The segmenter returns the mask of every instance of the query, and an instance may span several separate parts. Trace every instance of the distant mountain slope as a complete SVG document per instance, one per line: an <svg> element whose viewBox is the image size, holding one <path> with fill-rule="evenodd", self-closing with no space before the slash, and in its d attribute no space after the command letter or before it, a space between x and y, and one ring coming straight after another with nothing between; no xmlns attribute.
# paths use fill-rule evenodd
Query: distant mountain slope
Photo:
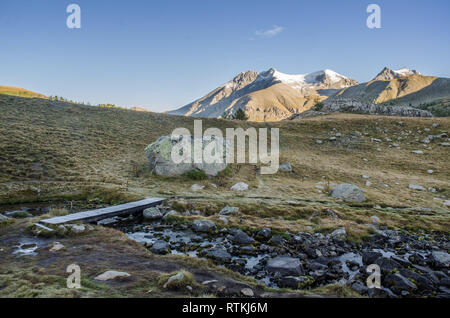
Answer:
<svg viewBox="0 0 450 318"><path fill-rule="evenodd" d="M405 69L395 71L385 68L371 81L354 86L345 88L328 98L325 103L329 104L336 100L348 99L349 100L376 104L387 103L392 105L407 106L417 106L424 103L433 102L450 96L450 79L431 76L425 76L416 71Z"/></svg>
<svg viewBox="0 0 450 318"><path fill-rule="evenodd" d="M17 87L9 86L0 86L0 94L16 96L22 97L37 98L46 98L46 96L42 94L38 93L32 91Z"/></svg>
<svg viewBox="0 0 450 318"><path fill-rule="evenodd" d="M257 121L277 121L288 117L295 113L302 112L309 109L317 103L341 88L356 85L356 81L330 70L325 70L308 74L292 75L282 73L272 68L267 71L259 73L253 71L249 71L238 74L234 79L228 82L201 98L177 110L170 112L168 114L202 117L219 117L232 115L239 109L244 109L250 120Z"/></svg>

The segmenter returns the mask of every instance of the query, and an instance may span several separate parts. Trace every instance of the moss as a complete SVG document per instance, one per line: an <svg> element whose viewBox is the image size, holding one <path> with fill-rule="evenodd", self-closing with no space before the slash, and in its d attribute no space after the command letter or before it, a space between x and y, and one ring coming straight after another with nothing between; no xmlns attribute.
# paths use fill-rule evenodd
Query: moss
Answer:
<svg viewBox="0 0 450 318"><path fill-rule="evenodd" d="M30 216L30 214L29 213L25 211L21 211L21 212L14 213L13 218L19 218L17 219L26 218Z"/></svg>

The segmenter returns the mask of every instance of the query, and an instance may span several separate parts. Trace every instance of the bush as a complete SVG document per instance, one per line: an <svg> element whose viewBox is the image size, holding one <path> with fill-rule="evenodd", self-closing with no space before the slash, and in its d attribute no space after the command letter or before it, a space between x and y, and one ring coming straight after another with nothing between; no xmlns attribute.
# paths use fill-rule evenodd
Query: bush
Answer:
<svg viewBox="0 0 450 318"><path fill-rule="evenodd" d="M244 121L248 120L248 116L245 114L244 110L240 109L238 109L234 115L232 117L233 120L244 120Z"/></svg>
<svg viewBox="0 0 450 318"><path fill-rule="evenodd" d="M322 102L319 102L314 105L316 106L313 106L313 110L316 111L321 111L323 109L324 105Z"/></svg>
<svg viewBox="0 0 450 318"><path fill-rule="evenodd" d="M205 172L201 170L192 170L185 173L184 176L192 180L204 180L208 178Z"/></svg>

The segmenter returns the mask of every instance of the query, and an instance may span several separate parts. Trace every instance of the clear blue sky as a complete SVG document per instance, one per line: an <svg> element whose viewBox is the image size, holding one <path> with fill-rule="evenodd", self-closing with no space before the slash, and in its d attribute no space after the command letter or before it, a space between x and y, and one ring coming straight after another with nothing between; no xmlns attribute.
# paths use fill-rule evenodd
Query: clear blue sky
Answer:
<svg viewBox="0 0 450 318"><path fill-rule="evenodd" d="M284 73L305 73L329 68L362 82L372 79L385 65L392 68L410 67L429 75L450 77L450 0L413 1L409 0L341 0L288 1L242 0L179 0L143 1L95 0L1 0L0 5L0 85L19 86L49 95L58 95L75 100L95 103L114 103L121 106L142 106L154 111L162 111L180 107L203 95L245 70L263 71L273 67ZM366 27L366 6L371 3L379 4L382 10L382 29L371 30ZM66 28L66 6L76 2L82 9L82 28L75 30ZM271 29L281 31L270 36L263 32Z"/></svg>

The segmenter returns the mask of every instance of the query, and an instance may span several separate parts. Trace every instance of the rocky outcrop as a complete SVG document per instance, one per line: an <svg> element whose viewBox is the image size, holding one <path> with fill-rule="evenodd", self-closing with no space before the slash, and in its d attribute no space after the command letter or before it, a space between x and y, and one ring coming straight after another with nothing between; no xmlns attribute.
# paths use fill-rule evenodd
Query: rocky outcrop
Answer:
<svg viewBox="0 0 450 318"><path fill-rule="evenodd" d="M393 116L416 117L433 117L433 115L428 111L406 106L391 106L371 103L369 102L363 102L355 99L341 98L332 98L334 99L325 100L324 105L322 109L323 112L343 112L350 113L367 114L380 115Z"/></svg>

